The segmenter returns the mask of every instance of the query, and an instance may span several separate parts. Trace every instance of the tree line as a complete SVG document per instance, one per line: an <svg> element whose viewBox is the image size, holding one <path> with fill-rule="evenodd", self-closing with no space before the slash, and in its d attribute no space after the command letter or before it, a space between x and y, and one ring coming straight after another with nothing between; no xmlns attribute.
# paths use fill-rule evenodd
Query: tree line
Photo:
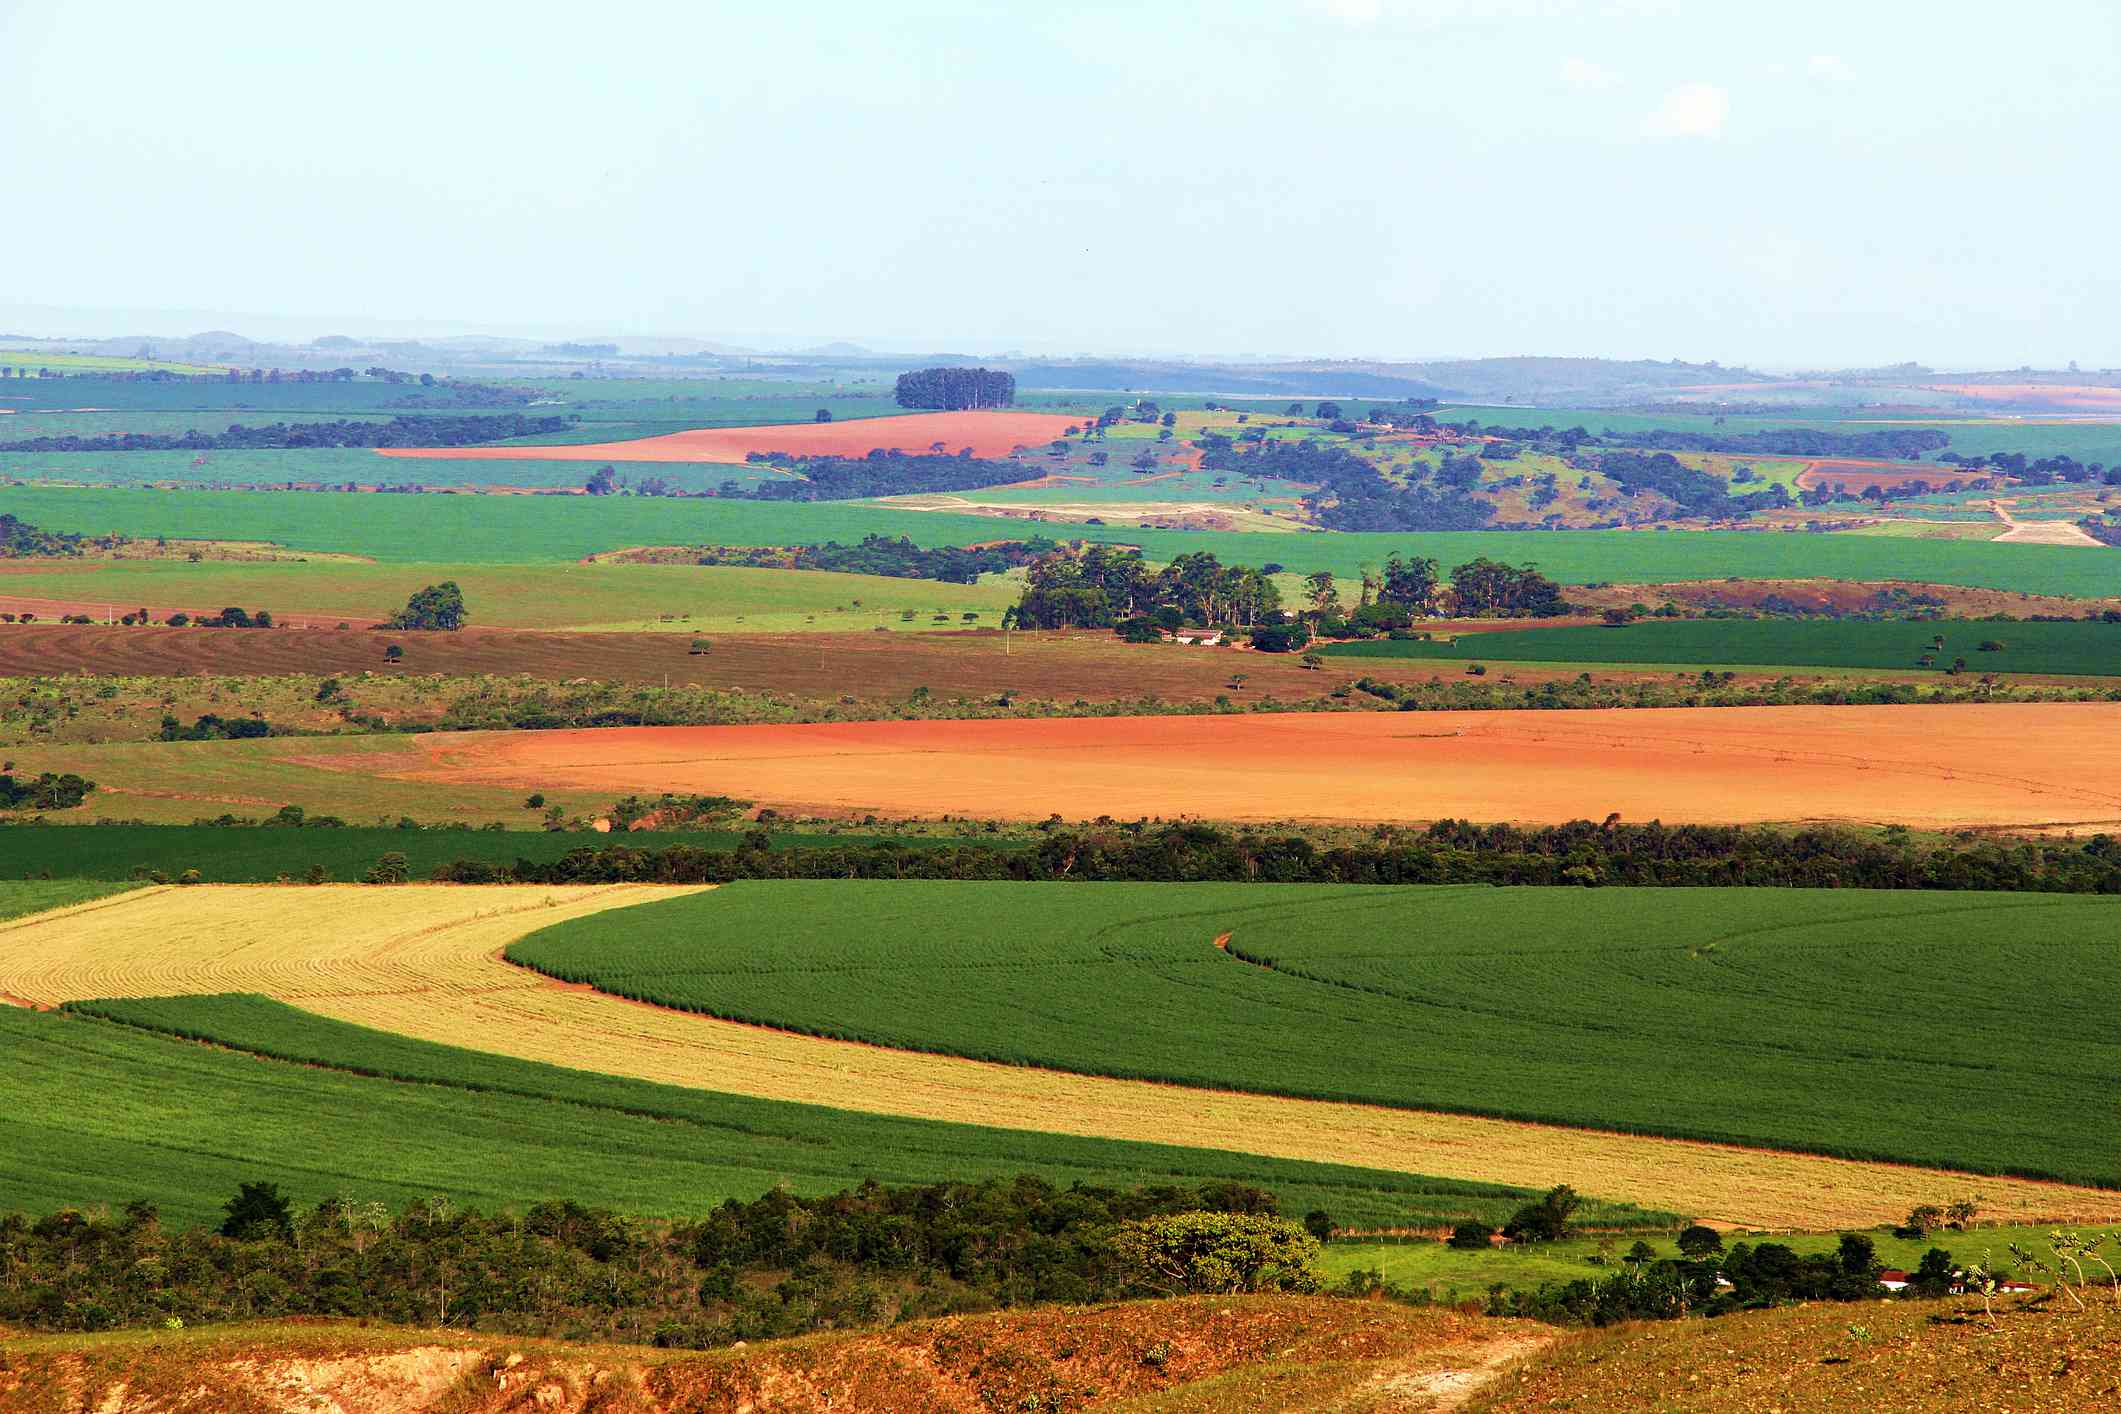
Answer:
<svg viewBox="0 0 2121 1414"><path fill-rule="evenodd" d="M799 1197L779 1187L748 1203L730 1199L703 1217L658 1223L568 1201L542 1201L517 1214L461 1209L438 1197L398 1209L341 1196L299 1210L272 1182L243 1183L217 1228L169 1229L151 1202L136 1201L109 1215L78 1210L0 1216L0 1321L43 1331L87 1331L291 1317L346 1317L691 1348L1046 1302L1096 1302L1190 1291L1309 1290L1316 1240L1278 1215L1275 1194L1233 1182L1118 1190L1078 1184L1065 1189L1030 1176L891 1188L874 1182L823 1197Z"/></svg>
<svg viewBox="0 0 2121 1414"><path fill-rule="evenodd" d="M900 494L965 491L1035 479L1044 474L1040 469L1022 463L972 458L967 449L954 456L905 453L899 450L878 448L859 459L830 457L801 460L802 479L777 479L751 483L722 481L717 494L726 498L779 501L833 501Z"/></svg>
<svg viewBox="0 0 2121 1414"><path fill-rule="evenodd" d="M851 547L832 540L819 544L776 547L707 546L695 552L698 565L819 570L887 577L929 579L947 583L974 584L980 576L1028 565L1059 548L1056 541L1042 537L970 547L920 547L906 537L893 538L871 533Z"/></svg>
<svg viewBox="0 0 2121 1414"><path fill-rule="evenodd" d="M0 452L116 452L468 446L528 436L544 436L564 431L580 419L578 415L534 417L518 414L395 416L388 420L341 420L272 424L255 428L235 423L219 434L192 429L178 436L129 432L98 436L39 437L0 443Z"/></svg>
<svg viewBox="0 0 2121 1414"><path fill-rule="evenodd" d="M1578 822L1537 828L1443 820L1421 829L1382 828L1370 843L1322 845L1300 836L1253 831L1229 832L1206 824L1061 826L1056 817L1029 848L929 841L917 847L891 841L778 850L763 829L732 850L611 844L581 847L549 861L459 860L436 868L436 881L466 883L721 883L747 879L934 879L1006 881L1253 882L1344 884L1478 884L1541 886L1781 887L2121 894L2121 839L2104 833L2076 840L1961 840L1925 845L1903 831L1876 833L1826 828L1783 831L1759 827Z"/></svg>
<svg viewBox="0 0 2121 1414"><path fill-rule="evenodd" d="M1016 388L1015 376L1009 372L984 368L931 367L901 373L896 380L895 397L898 406L906 408L952 410L1004 407L1013 404Z"/></svg>

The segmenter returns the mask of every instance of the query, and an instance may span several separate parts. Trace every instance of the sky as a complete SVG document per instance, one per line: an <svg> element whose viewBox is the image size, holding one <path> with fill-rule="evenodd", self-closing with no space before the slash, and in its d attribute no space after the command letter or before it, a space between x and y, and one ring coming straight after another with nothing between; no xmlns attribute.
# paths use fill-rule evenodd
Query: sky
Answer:
<svg viewBox="0 0 2121 1414"><path fill-rule="evenodd" d="M1919 360L1939 367L2121 366L2121 191L2112 163L2121 132L2121 7L2108 0L1831 0L1317 0L1097 3L537 3L209 4L0 0L0 191L0 332L76 336L231 329L257 337L469 331L547 336L674 335L780 347L840 338L889 350L1409 358L1527 354L1675 358L1788 369Z"/></svg>

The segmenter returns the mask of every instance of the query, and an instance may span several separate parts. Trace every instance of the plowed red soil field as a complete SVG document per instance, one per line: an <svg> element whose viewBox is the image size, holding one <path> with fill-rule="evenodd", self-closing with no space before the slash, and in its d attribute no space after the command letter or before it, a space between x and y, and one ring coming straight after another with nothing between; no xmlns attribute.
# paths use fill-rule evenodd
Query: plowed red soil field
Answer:
<svg viewBox="0 0 2121 1414"><path fill-rule="evenodd" d="M1083 419L1056 414L975 411L923 414L836 422L700 429L629 441L577 445L410 448L377 449L382 456L413 458L572 461L693 462L742 464L750 452L858 458L877 448L896 448L911 454L928 452L938 441L951 456L968 446L976 458L1003 458L1017 446L1039 447L1059 437L1066 427L1082 425Z"/></svg>
<svg viewBox="0 0 2121 1414"><path fill-rule="evenodd" d="M1902 823L1917 827L2109 828L2121 822L2121 703L1271 715L607 729L424 736L414 779L533 788L716 792L809 811L1024 819L1193 816L1226 820L1420 821L1448 817L1547 823L1619 813L1624 820L1708 823L1823 820Z"/></svg>
<svg viewBox="0 0 2121 1414"><path fill-rule="evenodd" d="M1925 481L1935 490L1966 485L1984 474L1941 465L1845 459L1814 460L1795 480L1800 488L1841 485L1855 494L1870 486L1886 488L1917 480Z"/></svg>

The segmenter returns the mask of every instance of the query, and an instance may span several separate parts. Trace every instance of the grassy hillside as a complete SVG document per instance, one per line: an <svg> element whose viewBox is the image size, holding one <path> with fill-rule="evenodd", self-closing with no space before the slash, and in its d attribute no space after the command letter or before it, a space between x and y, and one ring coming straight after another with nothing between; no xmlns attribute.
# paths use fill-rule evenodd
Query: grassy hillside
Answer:
<svg viewBox="0 0 2121 1414"><path fill-rule="evenodd" d="M1537 629L1427 641L1379 640L1332 645L1319 650L1328 657L1354 660L1435 659L1558 663L1822 667L1914 669L1926 655L1940 671L1964 657L1969 671L2121 676L2121 624L2067 622L1705 620L1649 621L1618 628L1594 627ZM1982 643L2001 645L1984 652Z"/></svg>
<svg viewBox="0 0 2121 1414"><path fill-rule="evenodd" d="M438 1193L488 1208L564 1196L649 1216L700 1212L727 1197L754 1197L782 1182L805 1194L835 1191L868 1178L908 1182L1038 1172L1059 1183L1133 1184L1227 1179L1272 1188L1299 1214L1314 1205L1383 1222L1412 1214L1507 1213L1516 1190L1232 1154L888 1118L662 1086L440 1046L324 1019L256 996L220 996L84 1003L97 1016L0 1010L0 1088L13 1097L0 1124L0 1211L150 1197L174 1220L208 1220L242 1180L270 1176L305 1202L345 1192L394 1204ZM185 1037L213 1039L222 1049L187 1044Z"/></svg>
<svg viewBox="0 0 2121 1414"><path fill-rule="evenodd" d="M886 509L855 502L802 504L695 499L353 495L346 493L201 492L28 486L0 488L0 508L49 530L269 541L303 549L361 554L387 562L512 563L569 560L634 544L782 544L857 540L866 533L908 536L923 545L968 544L1027 533L1023 521ZM1276 562L1301 573L1324 568L1348 579L1394 552L1435 557L1446 567L1481 556L1538 566L1564 583L1815 577L1912 580L2086 596L2112 592L2116 559L2102 550L2070 547L1760 532L1472 532L1273 535L1145 530L1048 522L1036 527L1043 534L1136 544L1154 561L1192 550L1210 550L1232 564Z"/></svg>
<svg viewBox="0 0 2121 1414"><path fill-rule="evenodd" d="M69 876L62 871L57 882L49 879L0 882L0 921L83 903L124 892L130 885L118 881L95 882L84 876ZM0 849L10 849L14 834L0 836Z"/></svg>
<svg viewBox="0 0 2121 1414"><path fill-rule="evenodd" d="M2121 982L2121 900L2087 897L1753 889L1368 888L1271 885L868 883L748 883L554 926L509 947L511 959L616 993L738 1019L882 1044L1114 1075L1529 1119L2121 1185L2110 1137L2081 1125L2083 1098L2121 1082L2109 1000Z"/></svg>

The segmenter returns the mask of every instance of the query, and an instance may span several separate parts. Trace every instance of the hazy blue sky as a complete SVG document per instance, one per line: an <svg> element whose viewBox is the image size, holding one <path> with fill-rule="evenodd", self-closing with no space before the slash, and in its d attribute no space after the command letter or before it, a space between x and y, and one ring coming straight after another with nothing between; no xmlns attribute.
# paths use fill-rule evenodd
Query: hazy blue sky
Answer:
<svg viewBox="0 0 2121 1414"><path fill-rule="evenodd" d="M2120 25L2114 0L1714 3L1679 0L1296 0L1191 4L707 3L103 3L1 0L0 329L82 333L103 320L53 310L170 311L150 333L219 324L258 334L443 326L524 333L663 333L740 340L850 338L910 348L1423 356L1552 353L1839 365L1914 357L1935 363L2121 365Z"/></svg>

